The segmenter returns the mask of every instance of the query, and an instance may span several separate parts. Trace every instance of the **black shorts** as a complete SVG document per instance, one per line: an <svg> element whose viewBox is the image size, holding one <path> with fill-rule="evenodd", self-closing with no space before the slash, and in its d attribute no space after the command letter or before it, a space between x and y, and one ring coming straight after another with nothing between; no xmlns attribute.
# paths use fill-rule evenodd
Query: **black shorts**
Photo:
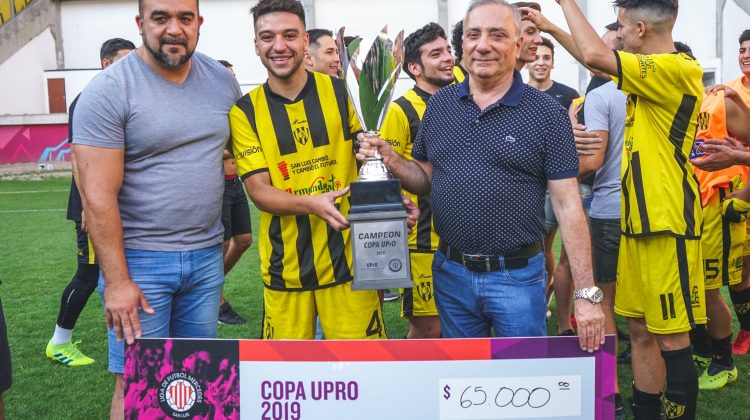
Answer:
<svg viewBox="0 0 750 420"><path fill-rule="evenodd" d="M231 180L226 180L223 197L222 218L222 223L224 227L224 240L229 240L231 237L252 232L249 206L242 183L238 177Z"/></svg>
<svg viewBox="0 0 750 420"><path fill-rule="evenodd" d="M590 220L592 243L592 251L594 274L595 281L601 283L611 283L616 281L621 234L620 219L598 219L591 217Z"/></svg>
<svg viewBox="0 0 750 420"><path fill-rule="evenodd" d="M77 259L80 264L84 264L93 265L98 264L98 260L88 233L83 230L81 226L81 221L75 221L75 225L77 240Z"/></svg>
<svg viewBox="0 0 750 420"><path fill-rule="evenodd" d="M2 306L2 302L0 299L0 394L4 393L5 391L9 389L12 383L10 352L7 336L7 330Z"/></svg>

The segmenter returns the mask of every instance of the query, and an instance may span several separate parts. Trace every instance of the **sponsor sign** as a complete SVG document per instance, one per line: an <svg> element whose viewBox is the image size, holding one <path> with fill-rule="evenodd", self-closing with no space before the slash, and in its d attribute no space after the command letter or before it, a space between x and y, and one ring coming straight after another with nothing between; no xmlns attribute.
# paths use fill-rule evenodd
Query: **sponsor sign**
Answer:
<svg viewBox="0 0 750 420"><path fill-rule="evenodd" d="M614 338L609 336L603 350L592 354L580 351L577 337L429 340L308 341L141 339L126 349L126 386L125 413L127 418L281 419L390 419L614 419Z"/></svg>

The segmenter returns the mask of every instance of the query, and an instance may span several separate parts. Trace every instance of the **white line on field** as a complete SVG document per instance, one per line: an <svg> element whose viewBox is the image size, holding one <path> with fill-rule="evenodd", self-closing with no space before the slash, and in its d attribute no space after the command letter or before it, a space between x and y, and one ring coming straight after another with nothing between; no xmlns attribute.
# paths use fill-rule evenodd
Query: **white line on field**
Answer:
<svg viewBox="0 0 750 420"><path fill-rule="evenodd" d="M17 191L0 191L0 194L21 194L36 193L40 193L61 192L67 192L70 190L68 189L54 189L50 190L39 190Z"/></svg>
<svg viewBox="0 0 750 420"><path fill-rule="evenodd" d="M68 209L64 208L57 208L53 209L30 209L8 210L0 210L0 214L5 213L17 213L38 212L48 212L65 211Z"/></svg>

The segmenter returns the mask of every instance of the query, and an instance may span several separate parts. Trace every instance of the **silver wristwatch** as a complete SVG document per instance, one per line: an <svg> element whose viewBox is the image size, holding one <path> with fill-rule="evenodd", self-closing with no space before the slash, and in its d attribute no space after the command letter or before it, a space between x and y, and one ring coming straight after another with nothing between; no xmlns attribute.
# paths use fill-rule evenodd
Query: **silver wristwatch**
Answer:
<svg viewBox="0 0 750 420"><path fill-rule="evenodd" d="M596 304L600 303L603 299L603 293L597 286L593 286L588 288L575 289L573 295L573 300L580 299L586 299L592 303Z"/></svg>

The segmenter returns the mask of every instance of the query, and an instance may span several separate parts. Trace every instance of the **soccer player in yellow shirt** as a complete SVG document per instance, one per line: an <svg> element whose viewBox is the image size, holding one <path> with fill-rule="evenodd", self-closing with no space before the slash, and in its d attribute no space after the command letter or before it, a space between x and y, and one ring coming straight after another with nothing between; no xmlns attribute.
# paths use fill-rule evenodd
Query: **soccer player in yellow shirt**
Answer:
<svg viewBox="0 0 750 420"><path fill-rule="evenodd" d="M455 61L453 57L443 29L436 23L429 23L408 36L404 42L404 60L403 69L415 82L415 86L391 104L389 111L380 131L380 136L388 142L395 151L406 159L411 160L411 150L430 96L442 87L451 84L454 80L453 72ZM436 308L432 278L432 257L437 248L439 239L432 224L432 215L429 194L421 196L408 193L404 189L403 193L410 196L411 200L419 207L421 215L415 228L409 236L409 242L412 276L415 287L403 290L402 316L409 320L410 326L407 338L440 338L440 324Z"/></svg>
<svg viewBox="0 0 750 420"><path fill-rule="evenodd" d="M576 57L590 68L612 75L619 88L628 94L622 180L622 239L619 258L615 312L627 318L632 342L633 378L633 412L636 419L659 418L662 406L668 418L695 418L698 384L688 333L693 326L706 322L702 259L700 242L702 219L699 187L688 159L693 144L697 118L703 94L701 65L687 55L675 53L672 31L678 12L678 0L615 0L620 28L617 32L625 51L612 51L602 42L574 0L559 0L580 56Z"/></svg>

